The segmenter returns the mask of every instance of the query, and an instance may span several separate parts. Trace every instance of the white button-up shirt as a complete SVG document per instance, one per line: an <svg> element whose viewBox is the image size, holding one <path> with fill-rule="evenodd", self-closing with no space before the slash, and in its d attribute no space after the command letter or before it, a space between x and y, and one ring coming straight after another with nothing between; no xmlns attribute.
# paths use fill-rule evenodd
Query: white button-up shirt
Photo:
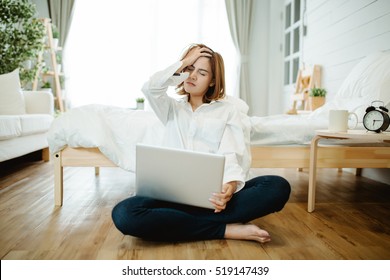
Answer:
<svg viewBox="0 0 390 280"><path fill-rule="evenodd" d="M145 83L142 90L157 116L165 126L164 145L168 147L220 154L225 155L225 166L223 183L237 181L237 192L244 186L248 171L242 167L250 167L250 158L245 143L243 128L238 109L232 104L223 100L214 101L203 104L193 111L191 105L188 101L188 98L176 99L168 96L167 92L168 86L176 86L188 78L188 73L180 73L180 75L173 75L180 67L182 62L178 61L166 69L153 75L148 82Z"/></svg>

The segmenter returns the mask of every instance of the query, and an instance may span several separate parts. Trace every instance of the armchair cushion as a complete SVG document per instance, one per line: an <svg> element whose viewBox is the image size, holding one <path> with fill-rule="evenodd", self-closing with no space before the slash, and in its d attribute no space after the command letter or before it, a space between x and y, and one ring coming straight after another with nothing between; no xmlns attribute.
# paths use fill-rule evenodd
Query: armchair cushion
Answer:
<svg viewBox="0 0 390 280"><path fill-rule="evenodd" d="M24 95L25 105L25 109L27 114L48 114L53 115L54 113L54 101L53 96L51 92L39 91L23 91Z"/></svg>
<svg viewBox="0 0 390 280"><path fill-rule="evenodd" d="M36 134L44 133L48 131L54 118L52 115L46 114L26 114L22 115L0 115L0 140L4 140L11 139L18 137Z"/></svg>
<svg viewBox="0 0 390 280"><path fill-rule="evenodd" d="M48 131L52 123L54 118L52 115L44 114L26 114L20 116L20 119L22 131L21 136L31 135L32 134L43 133Z"/></svg>
<svg viewBox="0 0 390 280"><path fill-rule="evenodd" d="M12 139L21 135L22 131L20 119L20 116L16 115L1 115L0 118L0 140Z"/></svg>
<svg viewBox="0 0 390 280"><path fill-rule="evenodd" d="M15 115L26 114L25 109L24 100L21 89L20 85L19 74L19 70L17 69L10 73L0 75L0 115Z"/></svg>

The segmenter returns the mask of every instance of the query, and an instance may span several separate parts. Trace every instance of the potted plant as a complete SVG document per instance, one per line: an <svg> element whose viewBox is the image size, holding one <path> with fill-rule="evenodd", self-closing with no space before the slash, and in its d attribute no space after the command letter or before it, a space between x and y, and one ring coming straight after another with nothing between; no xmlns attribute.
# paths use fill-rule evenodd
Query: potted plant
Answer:
<svg viewBox="0 0 390 280"><path fill-rule="evenodd" d="M43 83L41 87L42 90L52 92L52 90L51 83L47 81Z"/></svg>
<svg viewBox="0 0 390 280"><path fill-rule="evenodd" d="M143 98L138 98L136 99L137 109L139 110L143 110L144 108L144 103L145 99Z"/></svg>
<svg viewBox="0 0 390 280"><path fill-rule="evenodd" d="M45 45L45 26L36 16L36 6L28 0L22 0L18 1L10 0L2 0L0 3L0 55L1 59L0 68L0 75L11 72L18 68L19 70L22 87L26 88L29 83L33 81L40 66L35 62L39 52L42 51ZM25 62L30 60L32 64Z"/></svg>
<svg viewBox="0 0 390 280"><path fill-rule="evenodd" d="M52 24L51 27L52 25L52 30L53 44L53 48L56 50L58 48L59 42L59 33L58 29L56 25Z"/></svg>
<svg viewBox="0 0 390 280"><path fill-rule="evenodd" d="M47 74L49 72L49 68L47 67L45 63L42 63L42 65L41 72L45 74Z"/></svg>
<svg viewBox="0 0 390 280"><path fill-rule="evenodd" d="M327 92L324 88L313 88L310 90L309 97L309 102L310 110L313 111L318 108L324 105Z"/></svg>
<svg viewBox="0 0 390 280"><path fill-rule="evenodd" d="M57 53L56 56L57 68L57 72L59 73L61 72L62 60L62 55L59 53Z"/></svg>

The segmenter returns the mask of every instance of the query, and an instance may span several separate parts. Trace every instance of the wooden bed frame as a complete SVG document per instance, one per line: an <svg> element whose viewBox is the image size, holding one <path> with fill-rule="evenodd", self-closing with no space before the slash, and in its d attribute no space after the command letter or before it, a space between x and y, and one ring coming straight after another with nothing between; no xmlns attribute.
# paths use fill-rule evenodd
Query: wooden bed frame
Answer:
<svg viewBox="0 0 390 280"><path fill-rule="evenodd" d="M319 146L317 150L316 164L316 168L390 168L390 147L370 147L340 146ZM116 167L116 165L112 162L96 148L73 148L67 147L54 155L55 177L54 191L55 205L60 207L63 203L63 167L95 167L95 173L99 174L99 167ZM252 160L251 168L309 168L310 164L310 145L305 146L251 146ZM313 204L308 211L311 212L315 209ZM310 196L307 200L310 201Z"/></svg>

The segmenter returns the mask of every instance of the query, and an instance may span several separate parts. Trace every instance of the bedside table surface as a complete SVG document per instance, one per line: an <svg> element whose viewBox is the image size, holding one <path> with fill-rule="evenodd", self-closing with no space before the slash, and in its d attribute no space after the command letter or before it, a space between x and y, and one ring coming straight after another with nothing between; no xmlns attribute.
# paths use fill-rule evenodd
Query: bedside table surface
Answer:
<svg viewBox="0 0 390 280"><path fill-rule="evenodd" d="M332 132L328 130L316 130L316 135L324 137L334 138L341 139L361 139L378 140L387 141L385 140L390 140L390 132L383 132L379 133L371 132L364 130L349 130L346 132Z"/></svg>

